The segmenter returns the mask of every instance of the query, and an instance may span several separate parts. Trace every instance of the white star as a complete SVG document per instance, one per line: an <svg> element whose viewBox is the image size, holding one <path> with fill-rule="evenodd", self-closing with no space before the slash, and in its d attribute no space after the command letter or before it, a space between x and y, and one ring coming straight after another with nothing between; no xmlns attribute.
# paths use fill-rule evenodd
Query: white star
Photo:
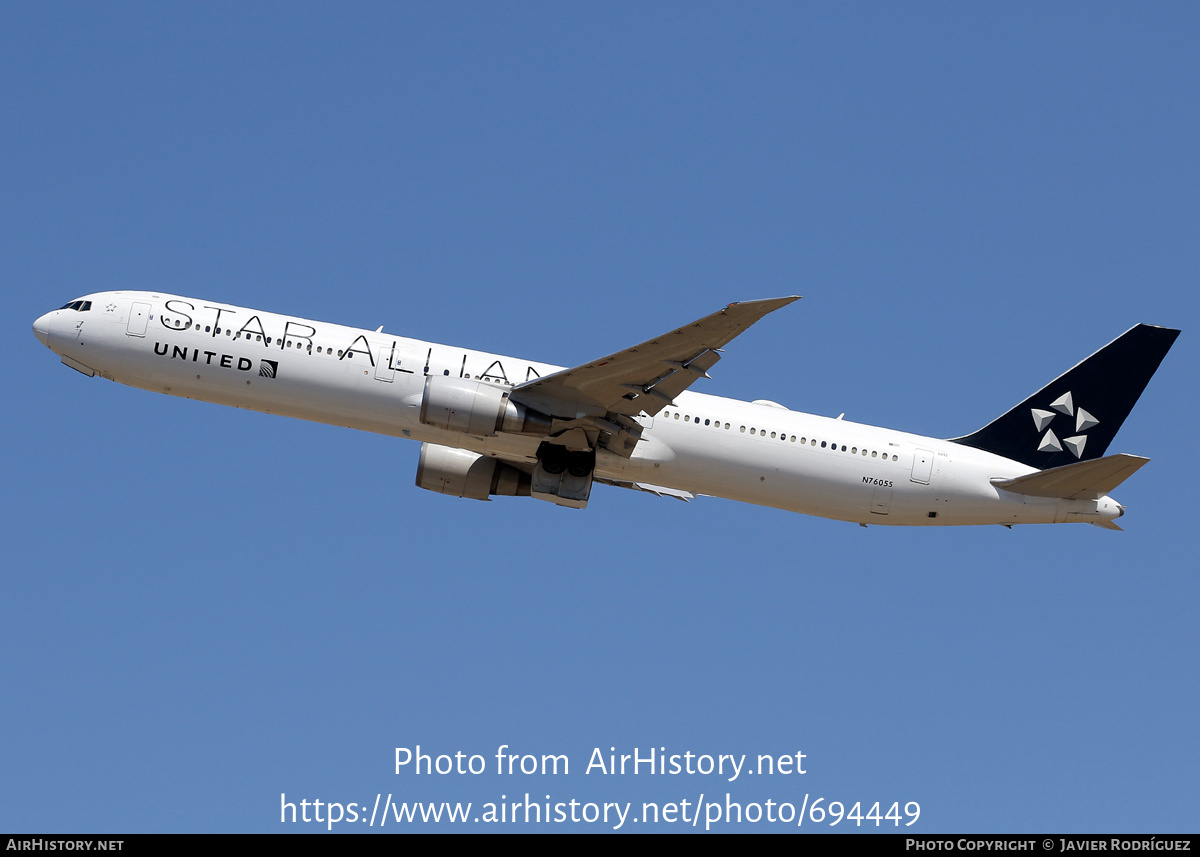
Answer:
<svg viewBox="0 0 1200 857"><path fill-rule="evenodd" d="M1072 415L1074 410L1073 405L1072 395L1069 391L1051 403L1050 407L1059 412L1068 416Z"/></svg>
<svg viewBox="0 0 1200 857"><path fill-rule="evenodd" d="M1046 429L1055 416L1055 412L1038 409L1032 409L1032 414L1038 432L1040 432Z"/></svg>
<svg viewBox="0 0 1200 857"><path fill-rule="evenodd" d="M1063 443L1067 446L1077 459L1081 458L1087 439L1086 435L1079 435L1063 439Z"/></svg>
<svg viewBox="0 0 1200 857"><path fill-rule="evenodd" d="M1043 437L1037 451L1048 452L1057 452L1062 451L1062 447L1058 439L1052 430L1048 430Z"/></svg>

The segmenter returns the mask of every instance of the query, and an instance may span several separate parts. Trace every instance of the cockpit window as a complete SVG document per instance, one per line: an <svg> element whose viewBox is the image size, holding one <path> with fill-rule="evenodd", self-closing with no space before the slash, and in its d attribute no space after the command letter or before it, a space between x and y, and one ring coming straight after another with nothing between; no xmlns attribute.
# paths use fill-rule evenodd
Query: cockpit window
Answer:
<svg viewBox="0 0 1200 857"><path fill-rule="evenodd" d="M68 303L59 309L65 310L68 309L82 312L89 311L93 305L91 301L78 300Z"/></svg>

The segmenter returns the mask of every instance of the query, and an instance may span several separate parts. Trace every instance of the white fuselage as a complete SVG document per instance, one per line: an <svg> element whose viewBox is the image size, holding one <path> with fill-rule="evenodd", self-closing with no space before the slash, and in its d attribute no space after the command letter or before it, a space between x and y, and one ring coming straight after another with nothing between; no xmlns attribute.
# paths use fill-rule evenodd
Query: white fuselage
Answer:
<svg viewBox="0 0 1200 857"><path fill-rule="evenodd" d="M466 377L509 387L555 372L558 366L206 301L156 293L121 291L88 295L89 311L57 310L39 319L34 330L70 366L128 385L164 393L464 449L514 462L533 462L540 438L520 435L472 436L422 425L419 415L426 374ZM600 449L595 468L596 478L714 496L818 516L867 524L914 525L1005 524L1113 520L1122 512L1113 499L1067 500L1019 495L997 489L990 480L1035 472L1027 465L953 442L796 412L778 407L684 391L657 416L639 418L645 432L629 459Z"/></svg>

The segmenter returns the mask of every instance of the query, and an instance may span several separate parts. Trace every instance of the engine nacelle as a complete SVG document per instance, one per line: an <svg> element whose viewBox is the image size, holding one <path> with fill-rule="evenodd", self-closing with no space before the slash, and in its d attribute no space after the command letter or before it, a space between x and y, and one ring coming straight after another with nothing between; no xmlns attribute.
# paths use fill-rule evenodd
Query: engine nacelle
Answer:
<svg viewBox="0 0 1200 857"><path fill-rule="evenodd" d="M509 390L487 383L464 378L433 375L426 377L419 418L423 425L479 436L493 436L501 432L535 435L548 435L551 427L551 417L512 402L509 397Z"/></svg>
<svg viewBox="0 0 1200 857"><path fill-rule="evenodd" d="M530 496L531 477L517 468L495 459L464 450L447 447L426 442L422 444L415 485L421 488L448 495L487 501L492 496Z"/></svg>

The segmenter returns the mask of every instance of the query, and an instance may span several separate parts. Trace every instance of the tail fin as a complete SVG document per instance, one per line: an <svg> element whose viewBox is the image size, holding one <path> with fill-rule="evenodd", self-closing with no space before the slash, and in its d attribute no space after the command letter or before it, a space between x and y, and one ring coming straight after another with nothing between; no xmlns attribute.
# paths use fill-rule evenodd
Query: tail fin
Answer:
<svg viewBox="0 0 1200 857"><path fill-rule="evenodd" d="M952 441L999 455L1042 470L1102 457L1147 384L1179 334L1179 330L1139 324L982 429Z"/></svg>

